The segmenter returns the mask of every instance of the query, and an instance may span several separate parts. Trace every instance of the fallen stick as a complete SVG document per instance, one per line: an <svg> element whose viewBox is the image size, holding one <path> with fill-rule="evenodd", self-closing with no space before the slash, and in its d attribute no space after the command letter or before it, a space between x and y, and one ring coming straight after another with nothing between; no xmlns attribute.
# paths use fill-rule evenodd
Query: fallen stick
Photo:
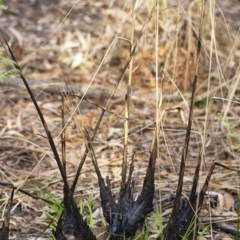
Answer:
<svg viewBox="0 0 240 240"><path fill-rule="evenodd" d="M77 95L82 95L84 94L86 89L86 85L82 86L79 83L79 86L75 85L67 85L64 83L43 83L42 81L34 80L28 80L29 85L32 90L36 89L40 91L51 93L59 93L63 90L66 91L66 89L70 92ZM101 99L105 99L109 98L110 94L105 91L101 89L88 89L86 96L88 98ZM8 79L3 80L5 81L0 81L0 86L7 87L15 87L25 89L25 87L21 79L19 78L10 78Z"/></svg>

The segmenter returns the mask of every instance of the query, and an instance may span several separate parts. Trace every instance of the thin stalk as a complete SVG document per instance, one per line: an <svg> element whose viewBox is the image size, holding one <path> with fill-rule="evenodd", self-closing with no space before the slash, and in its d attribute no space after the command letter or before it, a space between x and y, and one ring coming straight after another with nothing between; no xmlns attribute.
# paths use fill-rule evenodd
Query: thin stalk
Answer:
<svg viewBox="0 0 240 240"><path fill-rule="evenodd" d="M128 145L128 138L129 118L129 110L130 106L131 90L132 81L133 63L133 56L129 63L129 67L128 86L127 93L125 97L125 110L124 133L124 147L123 154L122 173L122 177L121 190L123 190L125 189L127 170L127 165ZM134 39L135 19L136 14L135 10L136 4L136 0L132 0L132 15L131 34L131 38L130 43L131 41L131 47L130 51L132 51L132 48Z"/></svg>
<svg viewBox="0 0 240 240"><path fill-rule="evenodd" d="M63 92L61 96L62 104L61 112L62 124L61 140L62 154L62 163L63 169L65 173L66 176L66 147L65 130L66 129L65 126L64 109L64 97Z"/></svg>
<svg viewBox="0 0 240 240"><path fill-rule="evenodd" d="M70 189L67 180L67 178L63 169L63 167L55 144L51 133L48 128L47 124L44 118L39 106L31 89L26 79L23 74L19 65L7 41L4 36L5 35L2 35L4 39L6 45L13 61L14 61L14 65L15 67L19 72L19 74L25 86L34 105L41 121L48 139L50 147L51 147L53 153L59 169L61 176L63 180L65 189L69 192L70 192Z"/></svg>
<svg viewBox="0 0 240 240"><path fill-rule="evenodd" d="M202 31L203 21L205 10L205 0L202 1L201 10L200 22L199 29L198 43L197 50L196 60L195 77L199 76L198 75L200 54L201 52L202 42ZM199 169L201 172L203 161L203 156L205 156L205 154L205 152L203 148L205 147L205 141L202 145L201 153L203 153L204 155L202 155L198 157L202 160L200 160L200 169ZM194 226L193 235L193 239L196 239L197 233L197 223L198 217L194 218ZM196 207L195 211L197 211L199 204L199 199L200 197L198 192L197 198ZM204 139L206 139L205 137ZM199 176L199 173L198 174Z"/></svg>

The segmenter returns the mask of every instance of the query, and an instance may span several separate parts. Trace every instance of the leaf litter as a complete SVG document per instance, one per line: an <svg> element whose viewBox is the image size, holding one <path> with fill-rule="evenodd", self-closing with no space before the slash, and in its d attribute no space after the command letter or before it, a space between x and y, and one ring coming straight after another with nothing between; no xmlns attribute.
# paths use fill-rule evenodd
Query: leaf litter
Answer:
<svg viewBox="0 0 240 240"><path fill-rule="evenodd" d="M6 17L13 16L13 25L19 33L24 35L18 39L11 30L7 36L12 37L11 48L20 49L25 46L16 57L25 64L23 70L30 80L39 80L39 75L51 82L61 82L70 83L80 87L89 83L107 48L115 36L119 33L114 30L112 21L120 24L122 36L129 37L130 21L131 17L128 10L118 2L114 2L114 7L109 8L103 2L100 7L88 2L76 6L60 30L51 35L51 31L55 30L61 18L71 6L62 2L47 9L41 6L37 13L32 6L28 6L26 13L26 18L21 19L22 25L18 23L17 18L20 14L20 9L26 9L26 3L19 4L19 8L14 8L15 16L10 12L3 13L3 31L8 31L8 24ZM21 185L21 181L26 178L37 162L42 161L24 184L27 189L37 193L41 189L52 192L61 197L62 193L62 184L54 160L48 157L41 159L48 149L47 140L44 135L43 130L28 98L25 91L17 86L15 89L3 88L2 105L3 113L0 120L2 141L0 157L4 159L4 164L1 168L1 180L8 182L14 182L15 187ZM132 130L129 139L129 153L137 151L134 165L135 171L132 175L137 178L136 188L140 190L147 165L148 154L155 125L154 120L155 91L153 70L154 60L149 52L154 52L153 39L153 23L150 21L145 41L139 47L134 57L136 70L133 75L131 115L133 119L130 123ZM177 189L179 166L185 132L185 125L178 111L173 110L171 105L177 105L183 101L170 79L163 87L165 108L169 114L165 115L163 124L164 134L159 141L160 152L156 170L156 198L164 205L166 200L171 201L170 195ZM165 69L174 80L187 100L190 81L186 77L186 62L190 62L191 51L187 42L181 34L189 29L189 22L182 21L177 32L179 54L176 62L174 32L177 22L176 7L171 7L162 13L161 20L167 15L167 20L161 24L162 38L160 54L162 63L168 58L168 63ZM119 190L122 158L123 124L124 120L113 114L107 113L100 128L93 145L103 177L110 176L113 194L118 194ZM229 132L213 113L210 128L207 138L205 166L207 172L213 159L221 159L221 163L234 168L238 168L239 153L236 149L236 141L229 136ZM91 133L96 123L100 108L83 102L78 119L72 120L67 139L67 160L69 181L73 180L79 160L84 152L84 138L78 127L80 121ZM217 38L220 48L219 52L223 65L226 61L224 77L220 76L220 84L218 80L218 64L213 65L211 75L213 79L211 83L212 93L224 98L228 97L229 89L235 80L237 68L233 67L237 64L236 56L231 51L234 42L240 38L235 35L234 25L224 25L228 26L231 37L224 32L224 38ZM116 80L129 53L129 47L119 41L108 62L103 64L97 77L91 86L95 92L101 92L104 88L108 93ZM203 129L206 110L196 107L194 111L194 117L196 124L193 131L197 133L190 139L189 153L184 180L184 195L188 193L192 181L193 165L189 162L196 162L202 138L197 134ZM239 188L237 174L221 169L216 169L209 184L220 196L217 200L218 207L222 210L226 207L219 199L223 197L227 188L236 201ZM40 86L40 91L36 89L37 97L40 106L46 106L52 102L51 109L41 108L55 138L61 132L59 95L50 95ZM75 199L86 199L92 192L99 201L99 195L96 176L90 159L87 158L81 173L81 178L75 192ZM123 116L124 110L124 95L126 91L126 83L122 82L110 106L111 110ZM206 71L208 64L205 60L206 67L203 62L199 86L196 91L196 97L198 101L202 101L206 95L207 84ZM239 120L239 108L237 104L231 104L228 114L228 120L238 128ZM74 17L78 12L83 13L90 9L83 27ZM147 5L140 10L138 19L141 24L146 20ZM32 210L28 207L24 208L25 197L15 192L21 200L22 210L30 214ZM73 64L78 52L83 54L81 62L79 66ZM210 46L207 42L209 34L206 30L203 34L203 41L206 48ZM220 101L221 107L214 105L217 111L225 110L226 104ZM113 127L120 130L109 137L107 132ZM200 176L200 185L204 181L206 174L203 170ZM126 12L123 17L114 14L117 7L120 12ZM31 55L37 47L37 54L28 60L23 58ZM38 201L34 201L33 205L41 209L43 205ZM183 114L187 120L188 108L182 108ZM60 12L58 16L49 10L57 8ZM91 27L86 28L88 19L92 19ZM216 22L221 25L224 19L219 17ZM105 99L99 98L100 105L104 105ZM239 97L239 85L234 96ZM43 20L43 14L49 13L48 17ZM221 33L222 29L217 27L216 33ZM18 114L21 107L21 122ZM118 59L118 64L114 65L114 59ZM42 225L37 225L37 229L43 229ZM193 23L199 19L192 17ZM69 40L76 44L68 44ZM220 46L228 46L222 50ZM20 230L24 235L24 227ZM20 154L16 149L23 150ZM232 18L226 18L228 23ZM169 203L163 211L169 208ZM192 38L192 45L196 41ZM9 195L10 191L3 191ZM23 44L20 39L27 42ZM187 73L192 77L191 71ZM227 61L228 55L231 61Z"/></svg>

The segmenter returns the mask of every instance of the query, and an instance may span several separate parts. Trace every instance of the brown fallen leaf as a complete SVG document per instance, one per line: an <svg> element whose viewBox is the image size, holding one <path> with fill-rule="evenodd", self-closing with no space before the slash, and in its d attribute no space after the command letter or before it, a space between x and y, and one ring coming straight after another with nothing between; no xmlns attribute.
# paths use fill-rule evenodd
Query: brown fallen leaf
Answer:
<svg viewBox="0 0 240 240"><path fill-rule="evenodd" d="M234 199L231 193L226 192L223 196L224 202L224 208L228 210L230 210L234 205Z"/></svg>

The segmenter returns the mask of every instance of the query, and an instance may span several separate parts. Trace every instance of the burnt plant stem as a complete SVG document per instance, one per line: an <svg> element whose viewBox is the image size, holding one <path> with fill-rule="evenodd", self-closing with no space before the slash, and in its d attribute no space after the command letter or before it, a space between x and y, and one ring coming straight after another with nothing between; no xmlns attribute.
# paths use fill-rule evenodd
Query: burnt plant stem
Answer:
<svg viewBox="0 0 240 240"><path fill-rule="evenodd" d="M62 162L63 170L66 177L66 146L65 131L66 133L65 128L65 121L64 106L65 108L64 103L64 94L63 92L61 96L62 104L61 112L62 124L61 140L62 152Z"/></svg>
<svg viewBox="0 0 240 240"><path fill-rule="evenodd" d="M38 104L33 93L30 88L26 79L23 74L19 65L11 49L4 36L5 35L2 35L5 41L5 43L7 47L13 61L15 68L17 69L20 76L26 88L35 107L43 126L47 136L48 140L56 161L61 175L64 183L65 188L67 188L69 192L70 191L66 176L63 168L61 162L57 149L53 140L53 138L50 131L49 130L47 124L45 120Z"/></svg>
<svg viewBox="0 0 240 240"><path fill-rule="evenodd" d="M48 140L58 166L64 184L63 189L63 193L64 197L63 198L64 212L59 219L56 229L53 234L58 239L67 239L64 234L68 234L69 235L74 236L74 239L79 240L95 240L96 238L89 227L83 219L82 215L79 212L73 196L74 192L70 188L67 180L66 167L66 160L64 154L63 157L63 162L61 162L59 155L51 134L46 123L38 104L29 86L27 81L22 73L21 69L19 65L16 60L16 59L5 38L4 39L7 46L15 67L18 71L20 76L22 79L27 90L36 109L41 121L47 135ZM64 129L61 136L63 151L63 155L65 151ZM64 112L62 109L62 123L64 126Z"/></svg>
<svg viewBox="0 0 240 240"><path fill-rule="evenodd" d="M8 201L4 216L3 225L2 223L2 228L0 228L0 239L3 240L8 240L9 238L9 231L10 217L11 209L14 193L14 189L12 189L12 191Z"/></svg>
<svg viewBox="0 0 240 240"><path fill-rule="evenodd" d="M20 188L15 187L12 183L1 182L0 180L0 185L3 186L10 188L11 188L20 192L24 194L33 198L33 199L40 200L48 204L53 204L53 202L44 198L40 197L29 192Z"/></svg>
<svg viewBox="0 0 240 240"><path fill-rule="evenodd" d="M196 91L197 76L195 75L192 88L192 95L191 100L190 111L188 120L188 124L186 134L185 142L181 160L180 171L179 176L178 185L176 193L176 197L173 204L172 214L171 214L169 222L165 231L165 235L167 240L178 239L179 237L179 228L180 208L181 198L182 194L183 180L185 170L185 166L187 157L188 148L190 137L192 121L193 108L195 89Z"/></svg>

